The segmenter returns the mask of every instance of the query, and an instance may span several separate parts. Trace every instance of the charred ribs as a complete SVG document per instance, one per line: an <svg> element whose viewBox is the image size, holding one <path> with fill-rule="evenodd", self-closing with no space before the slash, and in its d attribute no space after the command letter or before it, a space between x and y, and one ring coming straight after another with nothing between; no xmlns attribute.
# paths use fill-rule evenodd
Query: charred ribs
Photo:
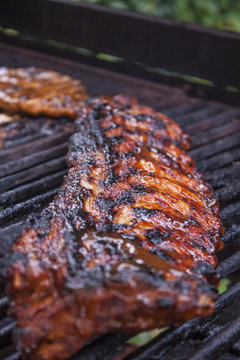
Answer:
<svg viewBox="0 0 240 360"><path fill-rule="evenodd" d="M79 80L75 80L68 76L52 71L48 71L32 67L26 69L20 68L16 69L0 68L0 108L4 109L12 113L25 113L36 116L37 115L44 114L48 116L59 117L67 116L70 117L75 118L84 101L87 97L85 88Z"/></svg>
<svg viewBox="0 0 240 360"><path fill-rule="evenodd" d="M13 263L9 269L9 284L7 289L11 299L11 314L17 319L17 339L24 358L35 360L56 360L65 359L80 349L87 341L107 332L127 332L132 333L167 325L176 325L196 316L204 316L213 312L216 295L216 279L213 271L217 263L215 252L221 248L220 234L223 230L219 217L218 203L214 200L211 187L205 182L202 175L195 167L192 158L183 151L189 147L189 138L174 121L150 108L128 103L120 98L100 97L89 101L75 122L75 134L71 137L67 159L69 171L56 197L40 215L31 218L14 247Z"/></svg>

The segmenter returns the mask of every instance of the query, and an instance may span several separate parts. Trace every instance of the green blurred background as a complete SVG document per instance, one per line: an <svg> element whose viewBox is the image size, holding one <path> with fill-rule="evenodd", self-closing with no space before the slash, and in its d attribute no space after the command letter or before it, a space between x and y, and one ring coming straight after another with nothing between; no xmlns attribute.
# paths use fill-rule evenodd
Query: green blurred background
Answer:
<svg viewBox="0 0 240 360"><path fill-rule="evenodd" d="M146 14L159 16L177 20L200 24L206 26L240 32L240 0L74 0L77 1L83 1L89 3L110 6L121 9L125 9L133 11L141 12Z"/></svg>

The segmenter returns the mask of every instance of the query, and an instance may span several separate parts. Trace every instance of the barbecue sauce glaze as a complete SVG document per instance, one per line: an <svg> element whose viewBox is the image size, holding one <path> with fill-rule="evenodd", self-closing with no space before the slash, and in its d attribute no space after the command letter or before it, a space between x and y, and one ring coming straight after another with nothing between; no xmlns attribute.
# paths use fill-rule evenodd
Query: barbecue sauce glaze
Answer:
<svg viewBox="0 0 240 360"><path fill-rule="evenodd" d="M11 313L17 320L17 341L24 358L38 360L55 360L66 359L95 337L107 332L123 332L132 333L168 325L177 325L196 316L206 316L212 312L217 294L214 269L217 264L215 253L223 247L220 238L223 228L219 218L219 209L211 188L204 180L202 175L194 166L194 161L183 151L189 147L189 138L174 121L148 107L136 105L134 101L119 96L114 98L102 97L90 100L82 110L75 122L76 130L70 141L67 159L69 171L56 197L40 215L31 217L13 249L13 262L9 269L8 293L11 299Z"/></svg>

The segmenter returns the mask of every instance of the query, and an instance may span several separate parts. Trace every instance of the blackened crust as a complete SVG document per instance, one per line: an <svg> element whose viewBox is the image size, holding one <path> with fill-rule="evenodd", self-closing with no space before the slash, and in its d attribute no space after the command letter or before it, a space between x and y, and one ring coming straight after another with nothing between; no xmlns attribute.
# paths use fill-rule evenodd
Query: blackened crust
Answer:
<svg viewBox="0 0 240 360"><path fill-rule="evenodd" d="M50 360L65 359L77 351L90 339L107 332L136 332L166 325L176 325L196 316L204 316L213 312L216 295L214 268L216 264L215 252L222 247L219 235L223 229L218 214L218 204L213 198L211 187L205 183L201 173L195 168L193 160L183 151L189 147L189 139L175 122L149 108L139 106L125 99L100 97L89 101L76 121L76 132L71 138L67 157L69 172L56 197L40 216L27 225L14 247L14 252L25 254L26 260L17 259L9 269L9 281L8 290L11 300L11 312L17 320L19 346L25 358Z"/></svg>

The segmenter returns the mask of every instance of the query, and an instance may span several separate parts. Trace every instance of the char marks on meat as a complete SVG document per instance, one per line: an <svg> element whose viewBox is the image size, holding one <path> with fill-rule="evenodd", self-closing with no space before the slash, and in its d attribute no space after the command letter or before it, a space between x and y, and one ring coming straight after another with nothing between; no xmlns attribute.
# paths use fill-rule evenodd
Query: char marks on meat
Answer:
<svg viewBox="0 0 240 360"><path fill-rule="evenodd" d="M196 316L205 316L213 312L216 295L216 278L214 272L217 263L215 252L221 248L220 234L223 230L219 217L218 203L214 200L211 187L205 182L202 175L195 167L192 158L183 151L189 147L189 138L174 121L150 108L128 103L119 96L114 98L102 97L90 100L75 122L77 132L71 137L67 159L69 171L56 197L41 214L30 219L14 247L13 263L9 269L9 284L7 289L11 299L11 313L17 320L17 339L24 358L35 360L55 360L66 359L95 337L107 332L137 332L167 325L176 325Z"/></svg>
<svg viewBox="0 0 240 360"><path fill-rule="evenodd" d="M0 108L5 109L9 112L14 113L23 113L35 116L42 114L54 117L61 117L65 116L75 118L79 110L87 96L85 88L79 80L75 80L68 76L52 71L48 71L32 67L26 69L20 68L16 69L0 68Z"/></svg>

